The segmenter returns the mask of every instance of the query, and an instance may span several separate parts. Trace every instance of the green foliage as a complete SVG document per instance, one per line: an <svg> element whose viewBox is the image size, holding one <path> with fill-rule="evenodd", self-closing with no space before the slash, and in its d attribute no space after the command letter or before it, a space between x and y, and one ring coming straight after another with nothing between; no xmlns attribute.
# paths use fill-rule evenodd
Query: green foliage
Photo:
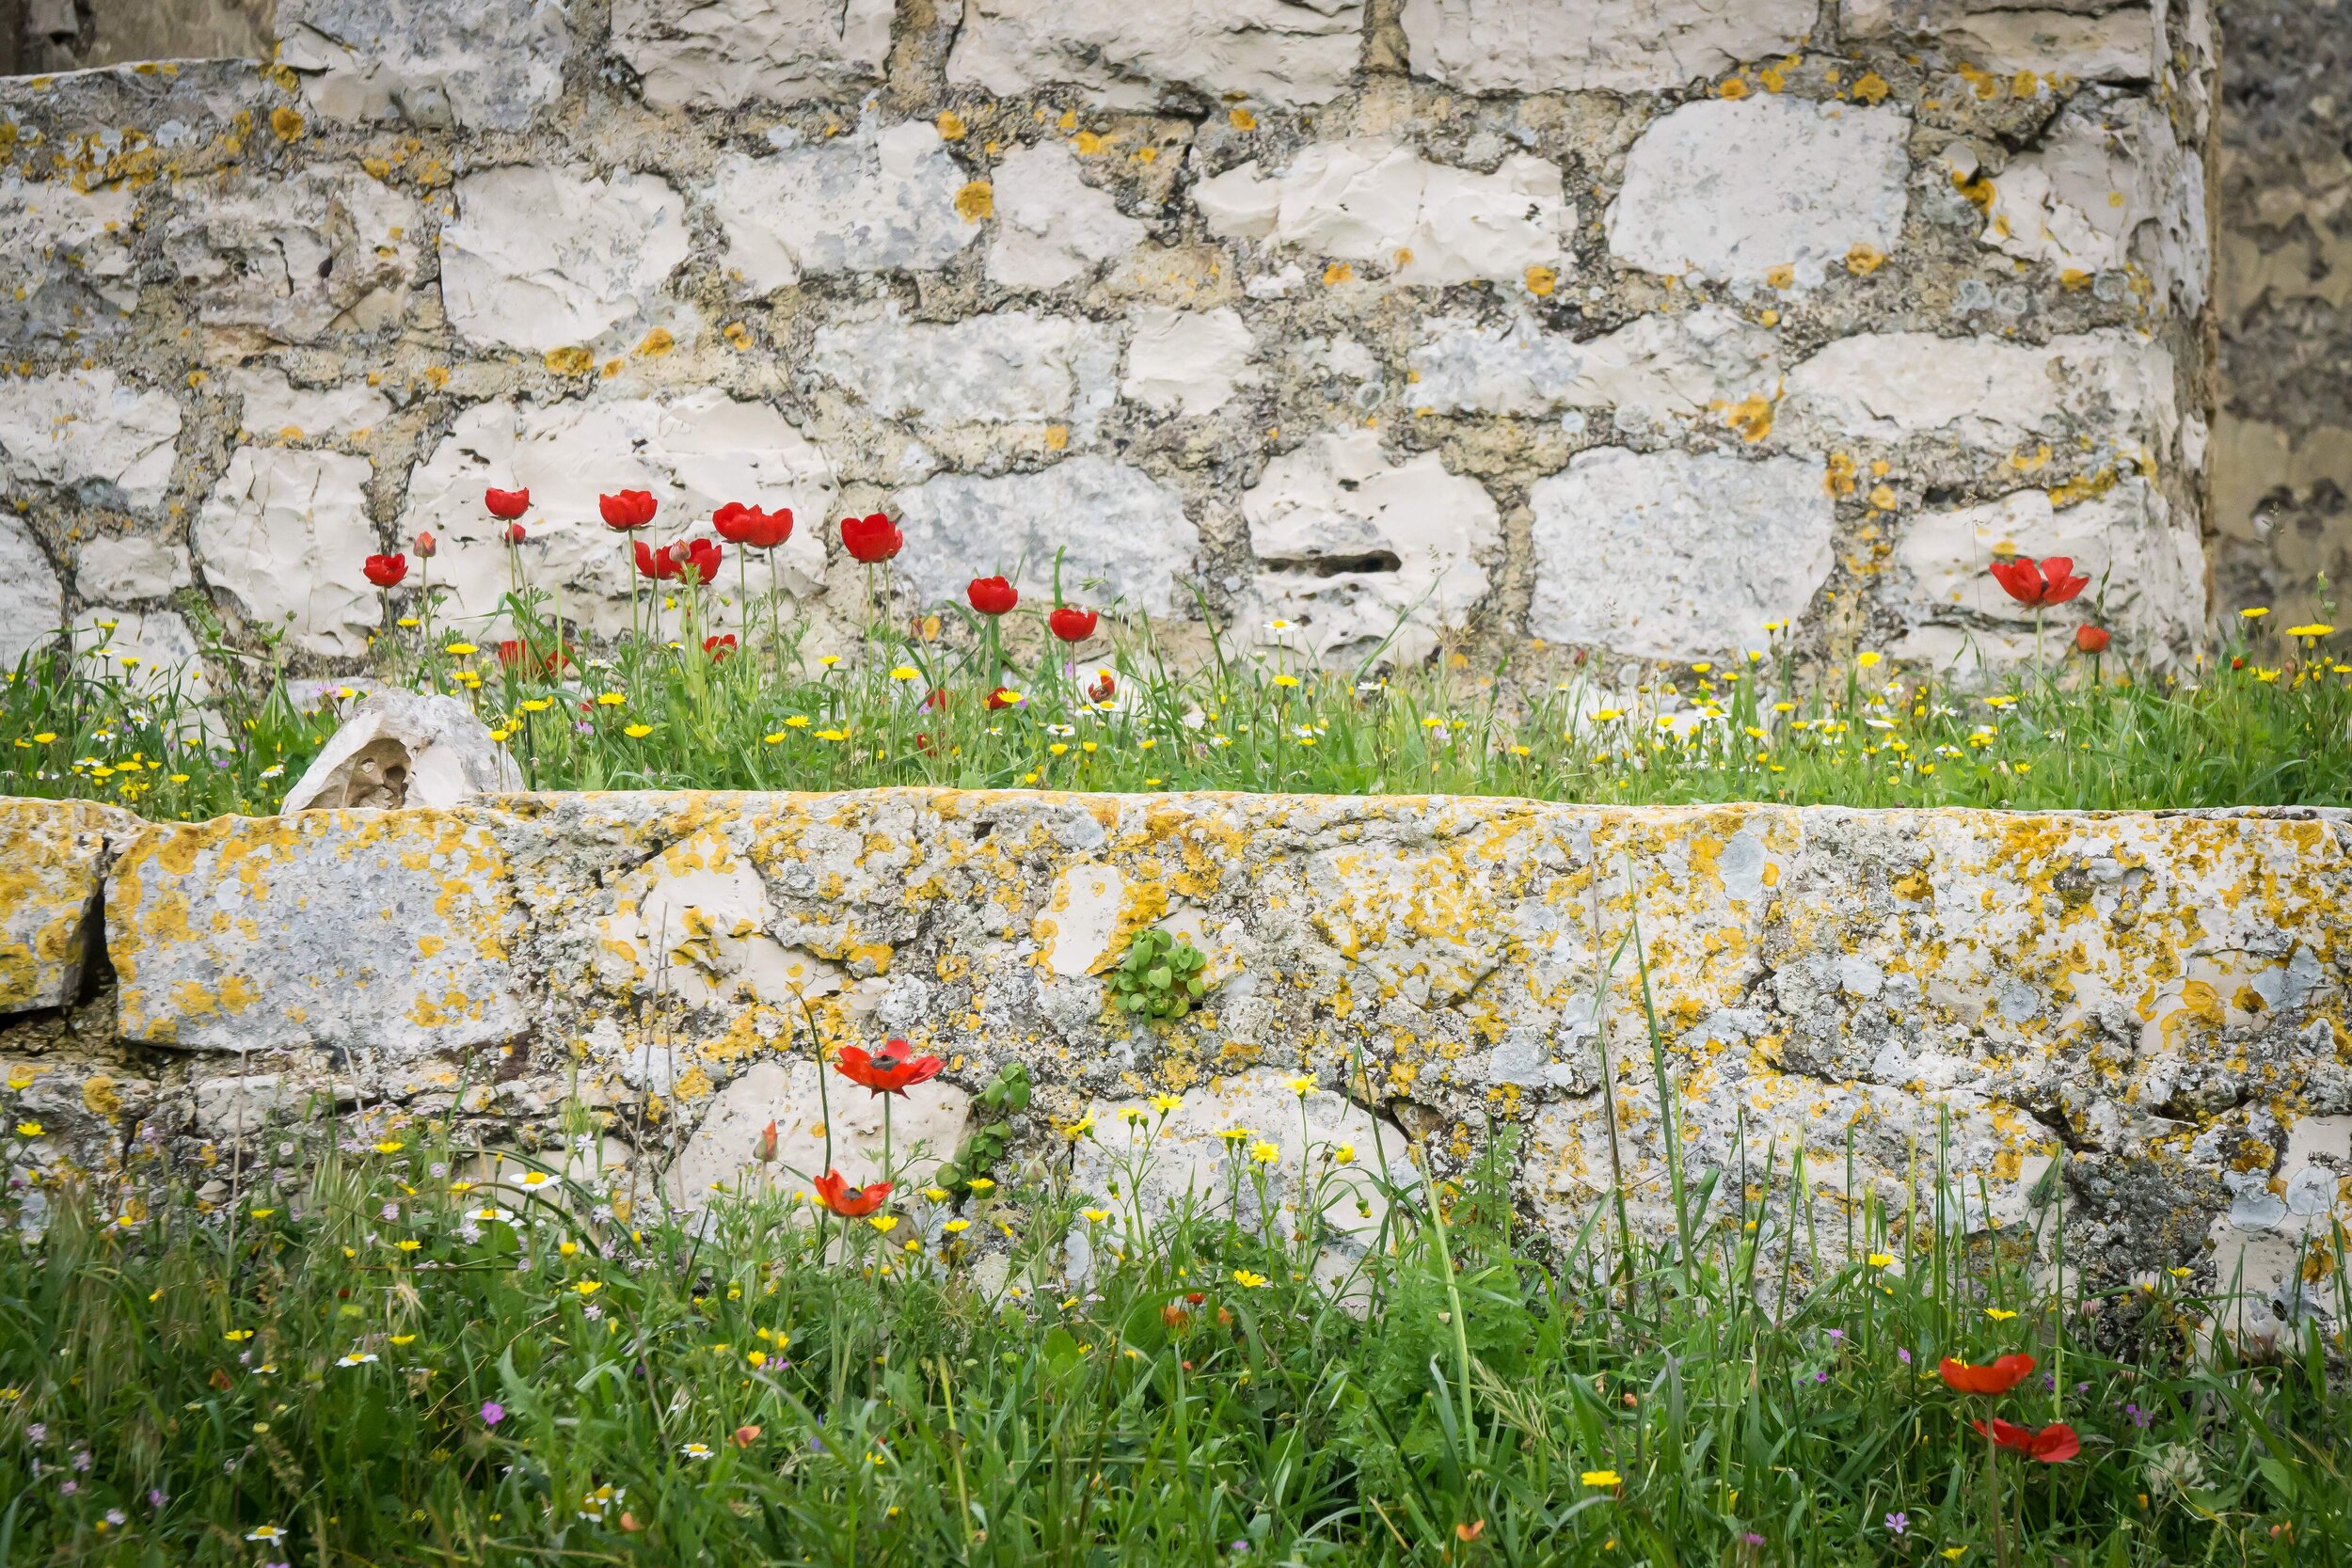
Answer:
<svg viewBox="0 0 2352 1568"><path fill-rule="evenodd" d="M1185 1017L1205 992L1205 958L1185 936L1149 927L1135 935L1122 960L1107 976L1112 1006L1124 1013L1164 1022Z"/></svg>
<svg viewBox="0 0 2352 1568"><path fill-rule="evenodd" d="M968 1133L949 1163L940 1167L935 1178L937 1184L952 1191L967 1191L973 1179L988 1176L1004 1154L1011 1132L1007 1119L1026 1110L1032 1095L1027 1065L1018 1060L1005 1064L976 1099L978 1125Z"/></svg>

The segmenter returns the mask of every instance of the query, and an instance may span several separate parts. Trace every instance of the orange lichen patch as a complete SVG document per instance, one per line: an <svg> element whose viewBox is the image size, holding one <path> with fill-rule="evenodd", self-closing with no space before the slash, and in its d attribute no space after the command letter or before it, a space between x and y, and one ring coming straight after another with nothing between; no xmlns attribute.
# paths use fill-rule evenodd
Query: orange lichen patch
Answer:
<svg viewBox="0 0 2352 1568"><path fill-rule="evenodd" d="M1885 79L1875 71L1867 72L1853 83L1851 92L1852 98L1867 104L1877 105L1891 94L1892 88Z"/></svg>
<svg viewBox="0 0 2352 1568"><path fill-rule="evenodd" d="M1885 263L1887 257L1883 251L1864 242L1857 242L1849 251L1844 260L1845 268L1855 277L1867 277Z"/></svg>
<svg viewBox="0 0 2352 1568"><path fill-rule="evenodd" d="M1771 435L1775 419L1775 398L1757 391L1736 403L1718 403L1712 407L1722 413L1726 424L1750 444L1761 442Z"/></svg>

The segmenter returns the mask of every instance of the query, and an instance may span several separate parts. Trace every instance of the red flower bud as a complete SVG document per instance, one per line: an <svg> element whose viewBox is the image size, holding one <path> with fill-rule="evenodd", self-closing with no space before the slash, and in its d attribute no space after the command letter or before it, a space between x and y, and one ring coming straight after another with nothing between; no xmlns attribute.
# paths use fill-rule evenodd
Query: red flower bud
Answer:
<svg viewBox="0 0 2352 1568"><path fill-rule="evenodd" d="M1048 621L1051 631L1059 640L1072 644L1082 642L1093 635L1099 619L1098 612L1066 605L1058 605L1049 613Z"/></svg>
<svg viewBox="0 0 2352 1568"><path fill-rule="evenodd" d="M1017 604L1019 595L1013 585L1003 576L972 578L967 590L968 600L975 610L986 616L998 617L1009 612Z"/></svg>
<svg viewBox="0 0 2352 1568"><path fill-rule="evenodd" d="M764 1128L755 1146L755 1158L762 1164L772 1163L777 1159L778 1144L778 1128L775 1120L771 1119Z"/></svg>
<svg viewBox="0 0 2352 1568"><path fill-rule="evenodd" d="M876 512L862 518L843 518L841 531L844 546L854 560L866 564L878 563L895 557L903 546L903 535L885 514Z"/></svg>
<svg viewBox="0 0 2352 1568"><path fill-rule="evenodd" d="M406 575L407 566L405 555L395 553L388 555L377 554L367 556L363 567L364 575L371 583L382 589L389 589L399 584Z"/></svg>
<svg viewBox="0 0 2352 1568"><path fill-rule="evenodd" d="M490 487L485 490L485 506L495 518L509 520L520 517L529 508L532 499L528 488L512 491Z"/></svg>
<svg viewBox="0 0 2352 1568"><path fill-rule="evenodd" d="M509 524L505 531L506 542L511 546L518 546L526 541L527 532L523 525L517 522Z"/></svg>
<svg viewBox="0 0 2352 1568"><path fill-rule="evenodd" d="M437 538L430 531L421 531L417 534L415 546L420 557L429 560L437 553Z"/></svg>
<svg viewBox="0 0 2352 1568"><path fill-rule="evenodd" d="M2083 625L2076 629L2074 640L2078 649L2084 653L2096 655L2105 652L2111 642L2111 634L2106 629L2091 625Z"/></svg>
<svg viewBox="0 0 2352 1568"><path fill-rule="evenodd" d="M613 495L598 495L601 517L608 527L617 531L627 531L646 526L652 521L659 505L649 491L625 490Z"/></svg>

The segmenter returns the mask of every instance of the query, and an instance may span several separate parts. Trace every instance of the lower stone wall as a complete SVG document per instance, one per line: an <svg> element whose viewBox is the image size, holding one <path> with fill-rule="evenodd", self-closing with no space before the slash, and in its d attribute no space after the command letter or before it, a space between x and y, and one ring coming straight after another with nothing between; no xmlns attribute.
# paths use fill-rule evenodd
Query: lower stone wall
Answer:
<svg viewBox="0 0 2352 1568"><path fill-rule="evenodd" d="M1205 1149L1233 1122L1303 1148L1303 1122L1401 1164L1408 1139L1452 1172L1509 1129L1523 1212L1555 1240L1572 1238L1612 1187L1611 1105L1634 1224L1671 1235L1658 1069L1678 1086L1686 1171L1753 1187L1804 1152L1825 1247L1843 1236L1841 1202L1933 1206L1940 1166L1971 1227L2040 1226L2064 1196L2070 1257L2095 1279L2190 1264L2225 1288L2242 1264L2258 1316L2300 1308L2294 1279L2352 1210L2351 813L2310 810L2049 816L1734 806L1636 811L1449 799L1065 795L902 789L838 795L506 795L466 807L147 825L107 808L0 801L0 1043L38 1163L108 1163L127 1148L250 1168L267 1118L329 1101L359 1119L452 1115L488 1145L531 1140L572 1096L609 1114L603 1157L688 1202L740 1175L759 1127L775 1117L789 1164L818 1159L810 1027L833 1045L903 1036L947 1065L898 1115L898 1148L946 1156L983 1122L1003 1129L1005 1167L1070 1158L1072 1125L1176 1094L1180 1132ZM1200 1009L1164 1025L1111 1008L1104 975L1150 927L1184 934L1207 956ZM834 1134L844 1170L867 1171L880 1117L834 1097ZM1018 1063L1035 1095L1010 1113L982 1094Z"/></svg>

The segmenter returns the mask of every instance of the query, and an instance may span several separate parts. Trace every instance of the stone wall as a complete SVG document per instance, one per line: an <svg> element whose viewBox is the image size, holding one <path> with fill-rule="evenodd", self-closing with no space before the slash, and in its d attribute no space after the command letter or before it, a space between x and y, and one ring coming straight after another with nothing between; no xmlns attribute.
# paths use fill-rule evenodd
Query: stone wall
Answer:
<svg viewBox="0 0 2352 1568"><path fill-rule="evenodd" d="M1372 1156L1421 1138L1440 1168L1457 1171L1499 1128L1517 1131L1521 1207L1551 1239L1570 1240L1611 1186L1610 1099L1634 1223L1671 1236L1657 1062L1678 1086L1690 1178L1759 1183L1804 1150L1824 1244L1836 1248L1850 1202L1932 1209L1940 1164L1977 1228L2040 1226L2063 1192L2071 1257L2096 1279L2178 1264L2226 1289L2243 1262L2252 1318L2301 1309L2296 1270L2352 1210L2351 814L2313 810L2060 816L1745 807L1625 810L1486 800L884 791L835 796L493 796L469 806L148 826L108 807L0 801L0 1052L54 1162L149 1148L200 1164L271 1159L270 1117L453 1116L464 1138L500 1145L548 1129L567 1095L611 1113L603 1159L687 1203L740 1176L754 1132L774 1117L795 1164L816 1158L811 1024L834 1046L901 1034L948 1065L898 1125L898 1148L951 1152L1001 1069L1025 1064L1037 1099L1009 1124L1009 1162L1060 1161L1075 1120L1123 1138L1116 1112L1163 1091L1186 1098L1180 1132L1213 1151L1223 1121L1297 1144L1301 1113ZM1182 933L1207 956L1201 1010L1161 1026L1110 1009L1104 977L1145 927ZM1629 931L1636 919L1661 1041L1654 1059ZM836 1145L872 1168L853 1120L839 1119Z"/></svg>
<svg viewBox="0 0 2352 1568"><path fill-rule="evenodd" d="M599 626L622 623L623 564L593 510L598 489L649 485L682 528L727 499L796 508L786 578L823 627L863 607L862 581L820 522L879 506L909 520L904 586L935 596L998 567L1037 588L1065 545L1087 596L1183 620L1199 594L1247 628L1283 617L1332 655L1363 652L1409 609L1408 653L1455 634L1673 658L1756 644L1780 622L1815 654L1866 645L1924 659L2022 657L2029 624L1985 587L1995 548L2071 553L2095 576L2122 647L2158 661L2186 655L2207 620L2201 534L2210 385L2205 174L2215 52L2203 0L2018 9L1991 0L278 0L275 61L152 64L0 83L0 239L23 266L0 303L0 654L57 620L131 619L152 653L272 628L314 667L355 660L377 614L359 560L431 528L459 611L487 613L509 570L477 499L485 483L532 488L524 568Z"/></svg>

